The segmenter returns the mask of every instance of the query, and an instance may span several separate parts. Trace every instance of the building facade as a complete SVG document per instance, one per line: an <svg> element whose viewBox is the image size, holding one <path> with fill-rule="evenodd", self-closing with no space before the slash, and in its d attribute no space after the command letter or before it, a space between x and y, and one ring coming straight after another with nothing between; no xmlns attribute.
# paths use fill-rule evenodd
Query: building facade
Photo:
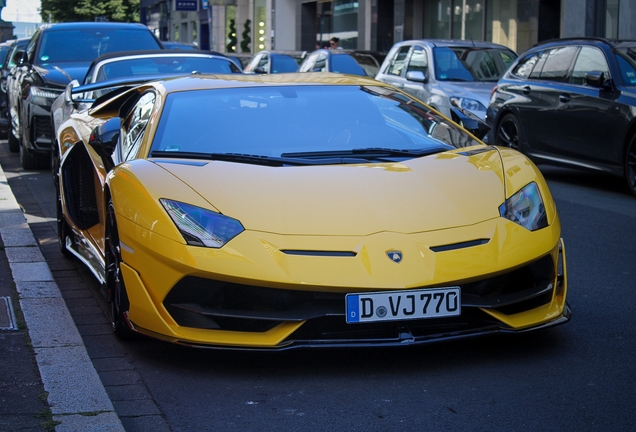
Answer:
<svg viewBox="0 0 636 432"><path fill-rule="evenodd" d="M636 1L630 0L324 0L141 0L141 19L160 39L193 43L201 48L222 52L254 53L263 49L311 51L317 47L327 46L331 37L338 37L342 48L388 51L395 42L409 39L430 38L449 38L490 41L502 44L520 53L541 41L554 38L592 36L619 39L636 39Z"/></svg>

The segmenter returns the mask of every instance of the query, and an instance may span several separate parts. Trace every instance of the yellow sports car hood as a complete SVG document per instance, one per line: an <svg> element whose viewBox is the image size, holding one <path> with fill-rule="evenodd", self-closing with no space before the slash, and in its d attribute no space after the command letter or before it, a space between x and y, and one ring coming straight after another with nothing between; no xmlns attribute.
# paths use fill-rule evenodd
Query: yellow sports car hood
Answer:
<svg viewBox="0 0 636 432"><path fill-rule="evenodd" d="M497 150L485 148L472 155L450 152L394 163L275 167L250 164L211 161L193 165L192 161L172 160L156 160L155 162L191 187L221 213L239 220L246 229L292 235L365 235L385 231L405 233L421 232L475 224L499 216L498 207L505 201L501 158ZM176 200L180 197L164 197Z"/></svg>

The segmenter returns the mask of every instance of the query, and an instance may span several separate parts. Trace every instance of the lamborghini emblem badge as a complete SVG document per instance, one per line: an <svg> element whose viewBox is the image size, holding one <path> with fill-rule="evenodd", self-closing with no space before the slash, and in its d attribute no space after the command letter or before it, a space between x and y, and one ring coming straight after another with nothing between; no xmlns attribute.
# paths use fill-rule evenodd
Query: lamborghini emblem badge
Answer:
<svg viewBox="0 0 636 432"><path fill-rule="evenodd" d="M403 257L403 255L401 251L397 251L393 250L394 251L387 251L386 253L389 259L396 263L400 263L402 261Z"/></svg>

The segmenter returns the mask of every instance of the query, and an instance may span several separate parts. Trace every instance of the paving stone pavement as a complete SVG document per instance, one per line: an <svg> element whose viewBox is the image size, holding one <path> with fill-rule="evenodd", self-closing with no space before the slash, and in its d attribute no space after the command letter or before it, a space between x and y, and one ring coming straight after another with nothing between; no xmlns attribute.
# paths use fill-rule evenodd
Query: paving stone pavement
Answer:
<svg viewBox="0 0 636 432"><path fill-rule="evenodd" d="M65 258L59 251L54 222L45 216L20 175L21 169L10 162L6 142L0 142L0 236L3 246L0 252L0 296L4 296L2 287L13 296L19 316L24 315L24 329L15 331L0 331L0 355L2 368L0 372L0 430L45 430L43 426L52 425L35 416L49 408L57 431L170 431L169 427L118 339L113 335L106 317L105 302L100 291L88 286L86 281L94 276L76 260ZM19 386L29 390L23 398L29 399L30 405L24 404L11 388ZM19 366L19 374L11 366ZM12 340L10 347L3 340ZM2 268L2 256L7 266Z"/></svg>

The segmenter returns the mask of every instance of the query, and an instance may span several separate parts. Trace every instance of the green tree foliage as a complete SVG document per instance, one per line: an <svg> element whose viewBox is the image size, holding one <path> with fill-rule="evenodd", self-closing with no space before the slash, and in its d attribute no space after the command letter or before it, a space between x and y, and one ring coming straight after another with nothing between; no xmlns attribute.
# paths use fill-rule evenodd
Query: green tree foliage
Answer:
<svg viewBox="0 0 636 432"><path fill-rule="evenodd" d="M250 46L251 40L250 35L251 31L250 26L251 22L248 18L244 24L244 30L242 33L242 39L240 44L242 52L245 53L249 53L250 51Z"/></svg>
<svg viewBox="0 0 636 432"><path fill-rule="evenodd" d="M60 22L89 21L103 20L119 22L139 22L140 0L81 0L77 1L61 0L41 0L41 14L43 21Z"/></svg>
<svg viewBox="0 0 636 432"><path fill-rule="evenodd" d="M236 45L237 41L236 34L235 20L234 19L230 19L229 26L229 32L227 36L228 38L228 42L226 46L226 51L229 52L235 52L236 50Z"/></svg>

